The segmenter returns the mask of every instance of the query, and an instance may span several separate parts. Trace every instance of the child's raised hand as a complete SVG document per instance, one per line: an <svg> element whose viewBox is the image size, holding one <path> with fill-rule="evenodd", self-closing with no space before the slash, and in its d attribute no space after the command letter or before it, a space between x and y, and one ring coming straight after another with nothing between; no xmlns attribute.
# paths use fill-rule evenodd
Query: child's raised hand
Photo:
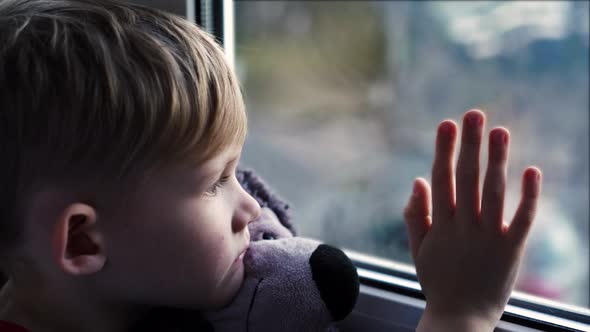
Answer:
<svg viewBox="0 0 590 332"><path fill-rule="evenodd" d="M417 275L427 302L418 330L439 331L492 331L501 316L515 283L529 231L533 221L541 185L541 173L536 167L529 167L524 172L522 180L522 197L518 208L510 226L503 223L503 208L507 166L509 133L505 128L495 128L490 131L488 164L481 201L479 187L479 154L485 120L484 113L473 109L464 115L460 151L455 178L453 166L454 149L458 130L456 124L450 120L443 121L438 128L432 175L432 215L430 209L431 191L428 183L423 179L417 179L414 184L414 191L404 213L409 236L411 251L416 267Z"/></svg>

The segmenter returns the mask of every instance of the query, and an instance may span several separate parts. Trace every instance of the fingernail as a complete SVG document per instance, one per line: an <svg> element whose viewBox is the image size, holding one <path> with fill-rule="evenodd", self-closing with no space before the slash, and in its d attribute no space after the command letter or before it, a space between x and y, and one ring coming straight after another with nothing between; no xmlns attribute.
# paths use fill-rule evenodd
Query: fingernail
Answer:
<svg viewBox="0 0 590 332"><path fill-rule="evenodd" d="M413 187L413 191L412 195L414 196L418 196L419 192L419 190L418 186L417 181L415 181Z"/></svg>
<svg viewBox="0 0 590 332"><path fill-rule="evenodd" d="M448 122L444 122L441 127L441 131L445 134L450 134L451 132L451 124Z"/></svg>
<svg viewBox="0 0 590 332"><path fill-rule="evenodd" d="M535 170L530 170L528 174L528 179L532 182L539 182L540 178L540 173Z"/></svg>
<svg viewBox="0 0 590 332"><path fill-rule="evenodd" d="M480 115L478 114L470 114L469 118L468 119L469 124L473 126L477 126L481 125L482 119Z"/></svg>
<svg viewBox="0 0 590 332"><path fill-rule="evenodd" d="M496 131L495 133L494 131L494 138L493 136L494 143L499 145L502 144L506 144L507 142L507 137L504 132L500 131Z"/></svg>

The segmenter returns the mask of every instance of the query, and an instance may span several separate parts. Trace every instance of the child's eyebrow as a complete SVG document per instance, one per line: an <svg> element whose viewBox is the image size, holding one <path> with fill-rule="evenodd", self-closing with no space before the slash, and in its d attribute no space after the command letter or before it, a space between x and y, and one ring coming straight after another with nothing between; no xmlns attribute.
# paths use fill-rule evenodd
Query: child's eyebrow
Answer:
<svg viewBox="0 0 590 332"><path fill-rule="evenodd" d="M230 160L226 163L226 168L229 165L233 165L238 162L241 156L241 153L239 153L236 157Z"/></svg>
<svg viewBox="0 0 590 332"><path fill-rule="evenodd" d="M208 182L213 182L217 180L221 175L229 166L233 166L240 160L241 152L231 157L234 157L224 163L216 163L205 168L200 170L200 174L199 178L203 181Z"/></svg>

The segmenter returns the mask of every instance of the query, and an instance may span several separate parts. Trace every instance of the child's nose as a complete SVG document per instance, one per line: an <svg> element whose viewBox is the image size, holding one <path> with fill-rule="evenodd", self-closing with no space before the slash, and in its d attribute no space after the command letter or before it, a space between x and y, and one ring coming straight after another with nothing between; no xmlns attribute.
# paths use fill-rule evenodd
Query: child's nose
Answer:
<svg viewBox="0 0 590 332"><path fill-rule="evenodd" d="M248 224L253 221L257 219L261 216L261 207L257 200L248 194L249 199L251 203L251 216L248 221Z"/></svg>
<svg viewBox="0 0 590 332"><path fill-rule="evenodd" d="M246 196L246 209L248 212L247 224L248 224L253 221L260 217L261 213L261 209L260 205L256 199L252 196L246 192L244 190L244 192Z"/></svg>
<svg viewBox="0 0 590 332"><path fill-rule="evenodd" d="M260 216L261 212L261 208L258 202L252 196L242 189L242 194L239 208L234 217L234 231L238 232L245 228L251 222L255 220Z"/></svg>

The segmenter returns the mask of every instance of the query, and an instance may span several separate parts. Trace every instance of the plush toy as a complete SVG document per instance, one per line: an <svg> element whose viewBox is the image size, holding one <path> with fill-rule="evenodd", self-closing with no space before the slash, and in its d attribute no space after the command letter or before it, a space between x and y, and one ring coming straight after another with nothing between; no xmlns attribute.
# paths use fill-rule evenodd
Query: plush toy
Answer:
<svg viewBox="0 0 590 332"><path fill-rule="evenodd" d="M198 315L191 311L165 308L155 310L136 331L155 331L260 332L338 331L331 323L346 317L352 310L358 297L359 283L355 267L342 251L314 240L294 236L295 232L287 204L270 190L268 186L251 171L239 170L237 176L243 187L260 203L262 210L260 217L248 225L252 243L244 258L245 278L240 290L232 302L222 310L205 312Z"/></svg>

